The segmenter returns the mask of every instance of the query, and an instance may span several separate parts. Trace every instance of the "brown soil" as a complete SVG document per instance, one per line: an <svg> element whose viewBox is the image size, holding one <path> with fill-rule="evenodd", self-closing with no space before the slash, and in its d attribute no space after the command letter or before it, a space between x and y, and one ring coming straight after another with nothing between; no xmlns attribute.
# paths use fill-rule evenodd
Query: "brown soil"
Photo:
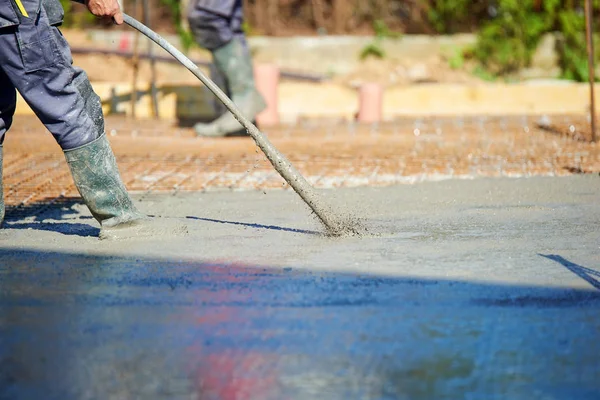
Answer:
<svg viewBox="0 0 600 400"><path fill-rule="evenodd" d="M552 117L557 127L566 127L567 131L550 132L536 127L537 118L405 119L377 127L356 125L305 125L292 128L268 129L268 135L278 149L283 152L314 186L323 188L364 185L377 186L438 179L506 176L563 175L600 172L600 145L572 139L572 125L578 134L587 135L585 118L573 116ZM179 128L168 122L140 121L111 117L107 119L107 130L127 186L130 190L142 193L196 191L215 189L262 189L287 187L268 162L250 138L197 139L190 129ZM18 118L5 143L5 197L9 205L22 205L77 195L61 151L42 125L33 117Z"/></svg>

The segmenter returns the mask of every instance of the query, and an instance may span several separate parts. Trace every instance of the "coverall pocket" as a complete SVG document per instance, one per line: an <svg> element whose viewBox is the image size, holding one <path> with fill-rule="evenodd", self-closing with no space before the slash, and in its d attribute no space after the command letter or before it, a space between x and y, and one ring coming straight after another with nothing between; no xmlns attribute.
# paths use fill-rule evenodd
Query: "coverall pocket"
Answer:
<svg viewBox="0 0 600 400"><path fill-rule="evenodd" d="M17 32L17 37L25 74L51 67L56 63L58 56L58 49L55 42L52 31L45 13L42 8L42 11L37 19L25 19L19 26Z"/></svg>
<svg viewBox="0 0 600 400"><path fill-rule="evenodd" d="M24 45L20 45L21 54L25 73L30 73L53 66L56 61L56 47L54 41L50 38L43 41Z"/></svg>

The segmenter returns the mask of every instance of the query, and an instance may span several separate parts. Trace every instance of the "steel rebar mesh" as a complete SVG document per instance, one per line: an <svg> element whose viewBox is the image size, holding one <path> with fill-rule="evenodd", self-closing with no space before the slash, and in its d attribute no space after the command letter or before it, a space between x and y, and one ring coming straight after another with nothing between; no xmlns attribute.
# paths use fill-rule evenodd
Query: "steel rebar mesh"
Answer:
<svg viewBox="0 0 600 400"><path fill-rule="evenodd" d="M588 121L582 116L561 115L548 117L522 115L499 117L450 117L404 118L388 123L365 125L341 121L303 121L294 126L283 126L266 132L274 143L316 188L327 188L366 186L381 186L432 180L487 177L551 176L600 172L600 146L581 140L589 135ZM107 128L124 181L131 192L139 196L160 193L175 195L180 193L214 190L249 190L290 189L248 138L214 139L196 139L190 129L174 127L172 123L108 118ZM4 177L5 194L9 217L38 214L51 207L78 197L62 153L51 145L51 138L42 126L26 118L22 124L16 126L6 142Z"/></svg>

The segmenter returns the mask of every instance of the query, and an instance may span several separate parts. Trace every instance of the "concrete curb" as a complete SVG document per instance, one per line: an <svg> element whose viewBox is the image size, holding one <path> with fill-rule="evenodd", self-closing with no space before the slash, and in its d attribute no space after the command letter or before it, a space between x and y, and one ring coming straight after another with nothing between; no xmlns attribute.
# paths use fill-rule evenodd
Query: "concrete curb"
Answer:
<svg viewBox="0 0 600 400"><path fill-rule="evenodd" d="M589 112L589 88L587 84L552 82L509 84L480 84L474 85L452 84L426 84L386 89L383 96L383 119L387 121L403 116L500 115L545 114L584 114ZM294 124L300 119L336 119L353 120L359 109L359 90L332 83L311 83L282 81L278 88L280 121L285 124ZM214 97L200 84L194 86L164 83L159 86L159 106L161 119L211 119L215 113ZM96 82L92 85L102 100L105 114L121 113L126 115L130 113L131 83ZM148 83L141 82L138 86L137 116L141 118L150 118L152 114ZM23 100L19 97L16 115L29 115L34 114ZM596 96L600 96L599 88Z"/></svg>

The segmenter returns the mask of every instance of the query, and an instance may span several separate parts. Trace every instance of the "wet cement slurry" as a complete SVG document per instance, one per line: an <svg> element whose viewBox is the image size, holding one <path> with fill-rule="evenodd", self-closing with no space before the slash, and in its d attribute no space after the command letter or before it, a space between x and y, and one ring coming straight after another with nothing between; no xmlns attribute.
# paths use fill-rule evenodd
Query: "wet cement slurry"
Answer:
<svg viewBox="0 0 600 400"><path fill-rule="evenodd" d="M147 198L139 204L143 211L187 222L190 233L185 237L112 243L96 241L97 227L81 204L62 204L30 218L8 214L7 229L0 232L0 399L176 398L227 399L422 399L443 398L498 399L597 399L600 395L600 201L600 177L582 177L452 181L386 188L341 190L323 194L345 208L364 210L363 217L376 235L362 238L327 239L320 235L318 222L307 220L304 207L290 192L228 192Z"/></svg>

